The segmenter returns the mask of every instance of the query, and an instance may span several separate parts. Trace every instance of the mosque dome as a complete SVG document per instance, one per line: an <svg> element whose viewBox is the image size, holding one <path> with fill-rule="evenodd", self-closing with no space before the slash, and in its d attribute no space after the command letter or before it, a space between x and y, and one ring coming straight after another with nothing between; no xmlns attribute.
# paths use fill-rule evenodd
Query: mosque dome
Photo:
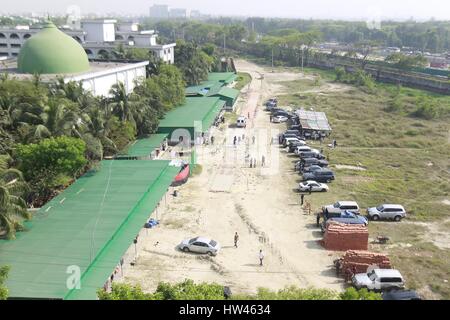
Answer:
<svg viewBox="0 0 450 320"><path fill-rule="evenodd" d="M61 31L51 22L47 22L41 31L27 40L22 47L18 59L18 70L23 73L54 74L80 73L89 70L89 63L87 55L81 45L75 40Z"/></svg>

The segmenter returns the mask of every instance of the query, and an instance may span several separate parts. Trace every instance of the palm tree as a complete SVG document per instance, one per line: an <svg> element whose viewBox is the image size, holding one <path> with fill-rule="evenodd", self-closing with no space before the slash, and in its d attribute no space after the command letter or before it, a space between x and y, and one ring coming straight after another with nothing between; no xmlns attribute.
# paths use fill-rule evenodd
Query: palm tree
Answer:
<svg viewBox="0 0 450 320"><path fill-rule="evenodd" d="M19 231L23 228L22 223L22 219L30 220L31 216L27 210L27 206L23 196L27 188L26 184L20 171L9 167L8 164L9 156L0 156L0 231L4 230L8 239L15 238L16 231Z"/></svg>
<svg viewBox="0 0 450 320"><path fill-rule="evenodd" d="M114 115L118 116L121 121L127 121L131 123L136 127L136 122L134 116L139 107L142 107L143 102L140 96L134 93L128 94L124 85L121 81L119 83L112 86L110 92L111 96L112 94L110 107Z"/></svg>

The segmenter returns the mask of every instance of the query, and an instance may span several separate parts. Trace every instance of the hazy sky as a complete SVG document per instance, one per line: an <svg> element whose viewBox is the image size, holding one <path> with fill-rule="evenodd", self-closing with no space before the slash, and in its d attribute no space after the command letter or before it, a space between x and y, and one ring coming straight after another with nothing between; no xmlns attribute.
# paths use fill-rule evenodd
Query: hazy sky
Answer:
<svg viewBox="0 0 450 320"><path fill-rule="evenodd" d="M307 0L193 0L163 0L159 1L137 0L0 0L0 13L27 12L37 12L64 13L69 5L78 5L83 13L97 13L102 14L114 12L119 13L148 15L149 7L154 4L167 4L173 7L181 7L190 9L199 10L204 13L220 15L261 16L314 18L357 19L374 18L379 17L384 18L407 19L411 17L418 19L426 19L433 18L441 20L450 20L450 0L444 0Z"/></svg>

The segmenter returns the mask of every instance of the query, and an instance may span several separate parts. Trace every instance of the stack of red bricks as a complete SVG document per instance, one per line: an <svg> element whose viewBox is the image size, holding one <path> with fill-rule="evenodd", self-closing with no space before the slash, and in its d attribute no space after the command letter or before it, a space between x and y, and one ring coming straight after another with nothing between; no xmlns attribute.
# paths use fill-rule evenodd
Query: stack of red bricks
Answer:
<svg viewBox="0 0 450 320"><path fill-rule="evenodd" d="M338 251L357 250L368 250L368 243L369 235L367 226L362 225L350 224L346 224L331 222L333 223L329 223L324 235L323 242L324 247L328 250Z"/></svg>
<svg viewBox="0 0 450 320"><path fill-rule="evenodd" d="M356 270L356 273L363 273L367 272L368 267L375 265L382 269L391 269L391 263L389 259L385 254L366 251L348 250L341 259L341 271L350 270L352 271Z"/></svg>

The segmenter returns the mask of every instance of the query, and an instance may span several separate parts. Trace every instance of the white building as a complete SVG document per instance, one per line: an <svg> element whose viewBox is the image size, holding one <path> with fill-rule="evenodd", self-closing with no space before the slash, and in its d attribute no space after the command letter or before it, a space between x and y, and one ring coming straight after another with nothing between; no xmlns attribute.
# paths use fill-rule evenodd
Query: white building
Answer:
<svg viewBox="0 0 450 320"><path fill-rule="evenodd" d="M161 58L165 63L174 64L174 53L175 43L165 44L158 44L157 40L158 36L154 30L148 30L140 31L138 24L133 22L118 24L116 20L108 19L101 19L99 20L84 20L81 24L81 30L63 29L61 30L73 38L83 46L90 59L102 58L106 55L111 56L112 52L117 50L118 46L122 45L125 49L130 48L134 48L147 49L153 52L155 56ZM0 56L17 57L25 41L41 30L41 28L25 28L21 27L11 28L0 28Z"/></svg>
<svg viewBox="0 0 450 320"><path fill-rule="evenodd" d="M150 16L151 18L162 19L168 19L169 17L169 6L167 5L153 5L150 9Z"/></svg>
<svg viewBox="0 0 450 320"><path fill-rule="evenodd" d="M53 83L62 78L65 83L74 81L82 84L83 88L98 96L109 96L111 87L116 84L123 83L127 93L131 93L137 84L146 78L146 67L150 61L129 63L121 62L96 62L90 61L82 45L60 30L53 23L48 23L24 45L18 57L1 61L0 66L0 74L7 73L10 78L21 80L32 80L37 73L43 83Z"/></svg>
<svg viewBox="0 0 450 320"><path fill-rule="evenodd" d="M170 11L170 18L186 19L189 18L189 13L187 9L181 8L171 8Z"/></svg>

